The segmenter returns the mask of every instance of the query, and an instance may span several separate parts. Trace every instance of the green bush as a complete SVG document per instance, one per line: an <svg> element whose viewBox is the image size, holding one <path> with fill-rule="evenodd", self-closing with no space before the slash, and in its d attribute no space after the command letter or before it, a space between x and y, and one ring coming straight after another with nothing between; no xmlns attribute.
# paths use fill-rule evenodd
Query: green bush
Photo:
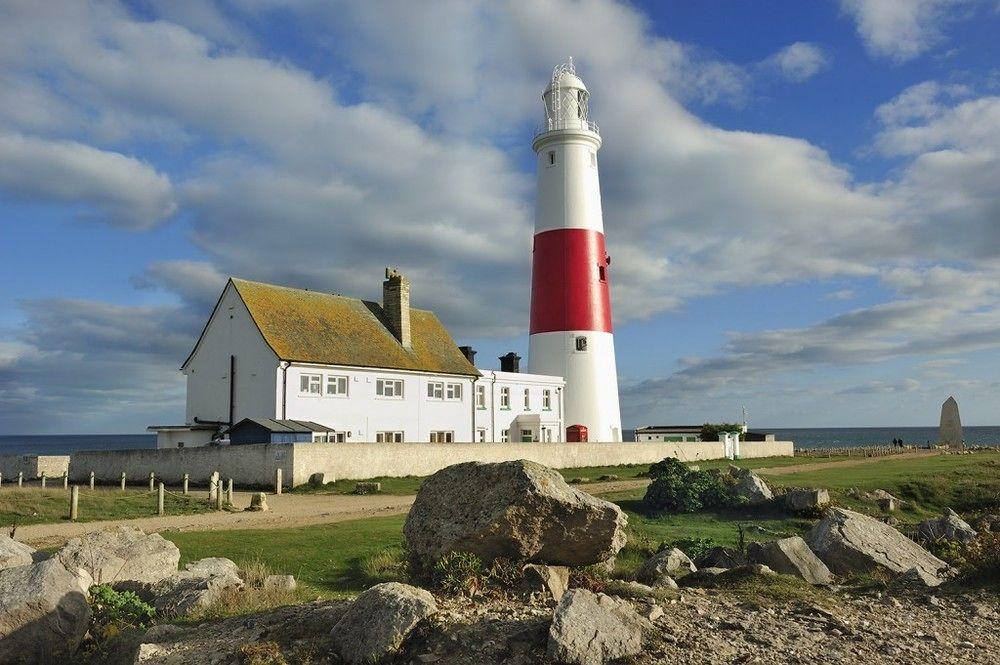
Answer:
<svg viewBox="0 0 1000 665"><path fill-rule="evenodd" d="M650 476L654 480L649 486L643 499L643 505L646 510L653 513L662 512L678 513L695 512L705 509L721 509L735 506L739 503L733 490L734 483L731 477L722 474L716 470L692 470L674 458L667 458L650 466Z"/></svg>
<svg viewBox="0 0 1000 665"><path fill-rule="evenodd" d="M693 560L698 558L713 549L721 546L721 544L709 538L684 538L674 541L661 543L659 551L671 548L677 548L684 552L687 556Z"/></svg>
<svg viewBox="0 0 1000 665"><path fill-rule="evenodd" d="M448 594L473 596L485 587L485 568L481 559L473 554L462 552L451 552L441 557L433 566L433 584Z"/></svg>
<svg viewBox="0 0 1000 665"><path fill-rule="evenodd" d="M100 584L90 588L92 615L92 635L110 636L129 628L145 629L155 617L155 608L141 600L137 594L131 591L116 591L110 584Z"/></svg>

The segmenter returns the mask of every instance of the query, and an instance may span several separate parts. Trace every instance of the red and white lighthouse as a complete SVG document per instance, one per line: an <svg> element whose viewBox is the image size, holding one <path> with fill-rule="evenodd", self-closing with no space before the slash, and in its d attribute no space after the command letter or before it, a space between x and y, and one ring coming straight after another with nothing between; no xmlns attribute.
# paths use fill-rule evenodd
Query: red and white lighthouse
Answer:
<svg viewBox="0 0 1000 665"><path fill-rule="evenodd" d="M602 143L597 125L588 119L589 92L570 61L555 68L549 85L543 94L545 122L532 143L537 156L538 180L533 257L529 354L529 372L561 376L565 378L564 409L566 425L586 425L589 441L620 441L622 436L609 289L610 256L606 253L598 172L597 153Z"/></svg>

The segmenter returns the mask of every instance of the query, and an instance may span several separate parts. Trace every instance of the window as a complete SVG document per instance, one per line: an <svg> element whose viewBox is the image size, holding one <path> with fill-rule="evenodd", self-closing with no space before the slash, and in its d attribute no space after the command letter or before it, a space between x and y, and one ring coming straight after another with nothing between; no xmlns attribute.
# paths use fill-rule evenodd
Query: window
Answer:
<svg viewBox="0 0 1000 665"><path fill-rule="evenodd" d="M427 397L430 399L443 399L444 388L444 384L439 382L429 382L427 385Z"/></svg>
<svg viewBox="0 0 1000 665"><path fill-rule="evenodd" d="M403 399L403 381L394 379L383 379L381 378L376 380L376 395L385 398Z"/></svg>
<svg viewBox="0 0 1000 665"><path fill-rule="evenodd" d="M510 430L508 429L504 429L501 433L501 442L505 443L509 442L509 436Z"/></svg>
<svg viewBox="0 0 1000 665"><path fill-rule="evenodd" d="M452 443L454 440L454 433L451 431L434 431L430 433L430 443Z"/></svg>
<svg viewBox="0 0 1000 665"><path fill-rule="evenodd" d="M477 385L475 393L475 404L477 409L486 409L486 385Z"/></svg>
<svg viewBox="0 0 1000 665"><path fill-rule="evenodd" d="M486 436L487 430L484 428L477 428L477 435L476 440L479 442L486 442Z"/></svg>
<svg viewBox="0 0 1000 665"><path fill-rule="evenodd" d="M532 430L528 429L520 429L521 437L521 442L533 442L533 435Z"/></svg>
<svg viewBox="0 0 1000 665"><path fill-rule="evenodd" d="M376 433L376 443L402 443L404 440L403 432L399 431L381 431Z"/></svg>
<svg viewBox="0 0 1000 665"><path fill-rule="evenodd" d="M307 395L312 395L319 396L322 392L322 375L318 374L302 374L300 377L300 394Z"/></svg>
<svg viewBox="0 0 1000 665"><path fill-rule="evenodd" d="M446 399L460 401L462 400L462 384L456 383L450 383L446 385Z"/></svg>
<svg viewBox="0 0 1000 665"><path fill-rule="evenodd" d="M326 383L326 395L331 396L347 396L348 392L348 380L346 376L328 375Z"/></svg>
<svg viewBox="0 0 1000 665"><path fill-rule="evenodd" d="M530 389L525 388L523 392L523 405L525 410L531 410L530 397Z"/></svg>
<svg viewBox="0 0 1000 665"><path fill-rule="evenodd" d="M551 410L551 389L543 389L542 394L542 406L543 410Z"/></svg>
<svg viewBox="0 0 1000 665"><path fill-rule="evenodd" d="M579 352L585 352L587 349L587 337L583 336L579 336L575 338L575 350Z"/></svg>
<svg viewBox="0 0 1000 665"><path fill-rule="evenodd" d="M500 391L500 409L510 409L510 387L502 387Z"/></svg>
<svg viewBox="0 0 1000 665"><path fill-rule="evenodd" d="M592 151L590 153L590 163L592 167L596 167L597 166L596 157L596 153Z"/></svg>
<svg viewBox="0 0 1000 665"><path fill-rule="evenodd" d="M343 432L330 433L330 442L342 443L346 442L346 434L347 433Z"/></svg>
<svg viewBox="0 0 1000 665"><path fill-rule="evenodd" d="M556 155L555 151L549 151L548 154L548 165L551 166L555 165L555 161Z"/></svg>
<svg viewBox="0 0 1000 665"><path fill-rule="evenodd" d="M598 265L599 275L599 279L602 283L607 281L607 267L603 265Z"/></svg>

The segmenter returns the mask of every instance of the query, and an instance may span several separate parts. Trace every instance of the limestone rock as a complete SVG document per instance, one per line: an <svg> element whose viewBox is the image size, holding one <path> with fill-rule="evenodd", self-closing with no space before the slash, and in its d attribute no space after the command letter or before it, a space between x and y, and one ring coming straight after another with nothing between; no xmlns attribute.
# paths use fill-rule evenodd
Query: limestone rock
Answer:
<svg viewBox="0 0 1000 665"><path fill-rule="evenodd" d="M940 417L939 434L939 444L948 446L954 448L960 448L964 447L963 435L961 422L958 405L953 396L950 396L942 405Z"/></svg>
<svg viewBox="0 0 1000 665"><path fill-rule="evenodd" d="M893 586L928 587L937 587L943 582L938 576L932 575L921 569L914 567L898 575L893 581Z"/></svg>
<svg viewBox="0 0 1000 665"><path fill-rule="evenodd" d="M266 492L256 492L251 495L251 501L249 506L245 509L246 511L261 512L270 510L267 504Z"/></svg>
<svg viewBox="0 0 1000 665"><path fill-rule="evenodd" d="M695 559L696 565L700 568L719 568L726 569L738 567L748 563L747 558L738 550L730 548L720 547L714 547Z"/></svg>
<svg viewBox="0 0 1000 665"><path fill-rule="evenodd" d="M146 534L134 526L120 526L112 531L95 532L69 541L55 556L70 570L81 569L87 571L97 584L127 581L155 583L176 573L181 553L175 545L158 534Z"/></svg>
<svg viewBox="0 0 1000 665"><path fill-rule="evenodd" d="M275 590L287 592L293 592L297 587L297 583L293 575L269 575L263 579L262 585L265 590Z"/></svg>
<svg viewBox="0 0 1000 665"><path fill-rule="evenodd" d="M830 499L829 492L825 489L795 489L785 493L784 498L786 509L792 512L799 512L821 510L830 504Z"/></svg>
<svg viewBox="0 0 1000 665"><path fill-rule="evenodd" d="M904 572L915 567L927 575L935 577L948 565L930 553L892 527L870 517L841 508L832 508L824 519L818 522L807 535L806 541L809 546L834 574L845 575L882 569L896 573Z"/></svg>
<svg viewBox="0 0 1000 665"><path fill-rule="evenodd" d="M659 586L664 578L671 579L679 573L688 573L695 572L697 568L690 558L679 549L671 548L658 552L644 562L636 573L637 581L654 587Z"/></svg>
<svg viewBox="0 0 1000 665"><path fill-rule="evenodd" d="M555 611L549 633L547 653L550 658L558 662L576 665L598 665L638 654L642 651L642 620L629 602L602 594L596 594L583 589L570 589L560 602Z"/></svg>
<svg viewBox="0 0 1000 665"><path fill-rule="evenodd" d="M34 564L0 570L0 664L15 663L45 663L68 662L86 633L92 614L87 600L86 591L78 576L64 567L58 560L53 558Z"/></svg>
<svg viewBox="0 0 1000 665"><path fill-rule="evenodd" d="M942 539L951 541L968 542L974 539L978 535L976 531L956 513L947 507L940 518L925 520L918 525L917 534L918 540L927 543Z"/></svg>
<svg viewBox="0 0 1000 665"><path fill-rule="evenodd" d="M28 545L19 542L4 534L0 536L0 570L15 567L29 565L33 563L33 556L36 550Z"/></svg>
<svg viewBox="0 0 1000 665"><path fill-rule="evenodd" d="M538 591L549 594L554 600L559 601L568 589L569 579L569 568L564 566L554 566L535 564L527 564L523 569L524 582L529 591L534 592Z"/></svg>
<svg viewBox="0 0 1000 665"><path fill-rule="evenodd" d="M160 616L186 616L207 607L220 598L228 591L242 588L244 583L239 574L239 568L230 559L214 557L189 563L184 571L175 574L157 584L154 589L155 599L153 604Z"/></svg>
<svg viewBox="0 0 1000 665"><path fill-rule="evenodd" d="M453 551L470 552L489 562L501 557L516 561L572 566L590 565L612 558L625 545L627 517L618 506L570 487L558 472L533 462L521 460L501 463L462 463L445 468L424 480L406 520L404 531L415 567L419 570L429 566L443 555Z"/></svg>
<svg viewBox="0 0 1000 665"><path fill-rule="evenodd" d="M744 499L751 504L760 504L773 498L773 494L765 482L758 476L748 469L738 467L734 465L730 465L729 470L730 475L735 479L736 483L734 490L736 496Z"/></svg>
<svg viewBox="0 0 1000 665"><path fill-rule="evenodd" d="M750 543L747 548L750 561L754 563L764 564L778 573L793 575L801 578L811 584L830 584L833 580L833 576L827 566L812 551L801 537L795 536L764 544L756 543Z"/></svg>
<svg viewBox="0 0 1000 665"><path fill-rule="evenodd" d="M375 662L397 651L409 633L419 622L437 611L437 606L431 594L425 590L401 583L390 582L374 586L360 594L333 628L332 635L334 647L341 659L350 665L359 665Z"/></svg>

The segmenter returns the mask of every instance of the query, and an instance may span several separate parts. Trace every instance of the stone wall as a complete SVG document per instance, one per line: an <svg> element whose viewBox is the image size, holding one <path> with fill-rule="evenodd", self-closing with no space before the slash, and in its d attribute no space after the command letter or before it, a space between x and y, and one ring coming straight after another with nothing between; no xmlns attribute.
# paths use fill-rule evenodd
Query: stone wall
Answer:
<svg viewBox="0 0 1000 665"><path fill-rule="evenodd" d="M647 443L463 443L442 444L414 443L409 444L337 443L268 444L170 449L149 449L78 452L69 457L69 474L73 482L86 483L92 470L100 483L116 484L124 470L129 485L145 483L150 472L168 484L179 484L186 472L192 484L205 485L213 472L218 471L222 478L233 478L238 486L273 486L276 469L281 468L285 485L305 484L313 473L323 472L331 479L362 479L380 476L428 475L452 464L469 461L494 462L527 459L558 469L562 468L652 463L671 455L685 461L717 459L724 457L724 445L718 442L678 443L651 442ZM741 442L741 458L793 455L793 442ZM62 475L61 469L45 472L53 477ZM9 478L9 471L1 471Z"/></svg>
<svg viewBox="0 0 1000 665"><path fill-rule="evenodd" d="M16 480L17 475L20 471L25 479L31 479L38 478L44 472L48 478L60 477L69 468L70 456L64 455L0 455L0 472L4 481Z"/></svg>

